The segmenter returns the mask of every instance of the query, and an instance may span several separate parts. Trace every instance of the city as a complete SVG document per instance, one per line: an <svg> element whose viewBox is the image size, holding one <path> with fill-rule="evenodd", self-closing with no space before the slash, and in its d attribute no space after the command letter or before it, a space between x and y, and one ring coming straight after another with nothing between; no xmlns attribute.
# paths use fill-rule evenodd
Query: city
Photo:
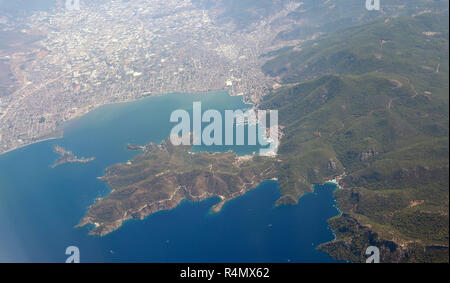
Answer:
<svg viewBox="0 0 450 283"><path fill-rule="evenodd" d="M106 5L85 5L79 10L68 10L63 7L51 12L38 12L28 19L21 32L31 37L39 35L38 39L28 48L0 58L5 59L16 79L14 91L7 95L0 95L0 154L40 141L62 136L61 126L64 122L82 115L102 105L135 100L147 96L178 92L182 93L203 92L226 89L233 95L242 95L246 102L257 104L261 97L274 87L278 87L276 79L265 75L260 69L269 56L261 56L271 51L298 44L298 41L276 41L276 34L290 26L290 22L284 19L287 14L299 7L300 3L291 3L282 11L269 19L253 25L245 30L238 29L231 23L215 23L216 14L200 9L189 0L153 0L150 6L148 1L111 1Z"/></svg>

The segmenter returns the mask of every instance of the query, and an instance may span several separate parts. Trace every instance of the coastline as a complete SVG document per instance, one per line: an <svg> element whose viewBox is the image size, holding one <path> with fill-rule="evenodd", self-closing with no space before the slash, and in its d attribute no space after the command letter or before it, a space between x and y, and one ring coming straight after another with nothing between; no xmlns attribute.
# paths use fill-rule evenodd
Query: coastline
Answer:
<svg viewBox="0 0 450 283"><path fill-rule="evenodd" d="M112 105L123 104L131 103L154 97L160 97L162 96L179 94L184 95L207 95L210 93L218 93L222 92L227 94L232 97L242 96L242 101L244 104L256 106L252 103L246 102L243 95L233 95L226 89L222 89L220 90L216 90L196 92L175 92L145 95L137 98L123 101L111 102L106 103L87 107L89 109L83 110L71 117L67 120L62 122L60 126L55 130L53 134L49 134L50 136L54 134L57 136L55 137L47 137L40 139L39 138L35 141L20 145L2 152L0 150L0 157L7 154L15 151L22 148L25 148L34 144L35 144L51 140L56 140L60 139L64 137L65 130L68 125L94 111L106 106Z"/></svg>
<svg viewBox="0 0 450 283"><path fill-rule="evenodd" d="M90 235L103 237L123 227L126 222L133 219L145 220L148 217L162 211L169 211L176 208L185 200L192 202L202 202L208 199L217 197L221 200L210 207L209 214L215 214L220 213L226 204L245 195L250 191L252 191L260 187L265 182L278 182L272 178L273 179L261 179L261 181L253 181L250 183L245 183L242 185L242 189L227 196L226 197L215 193L205 192L201 195L193 195L191 191L182 184L173 191L168 199L157 200L149 204L146 204L134 211L125 211L123 217L117 219L113 222L109 223L100 223L95 220L95 215L89 215L89 210L92 208L114 191L108 183L107 177L101 177L96 179L105 182L110 191L103 196L95 199L93 203L87 209L87 213L74 228L84 227L90 225L94 225L94 229L89 231Z"/></svg>
<svg viewBox="0 0 450 283"><path fill-rule="evenodd" d="M11 153L17 150L25 148L32 145L42 143L47 141L56 140L62 139L64 136L64 132L62 131L58 136L54 137L50 137L37 140L37 141L22 145L23 146L16 147L12 149L0 153L0 158L7 155L9 153Z"/></svg>
<svg viewBox="0 0 450 283"><path fill-rule="evenodd" d="M230 199L226 199L222 196L212 196L212 198L216 197L220 198L220 202L212 206L210 209L209 215L215 215L221 213L224 208L225 207L230 203L234 201L238 200L243 197L249 192L254 192L254 191L259 189L263 184L267 183L272 182L276 183L277 191L280 192L279 189L279 185L278 181L273 178L271 179L264 180L252 188L247 190L243 193L242 194ZM275 202L273 206L275 207ZM217 206L217 210L215 209ZM189 201L191 200L186 199Z"/></svg>
<svg viewBox="0 0 450 283"><path fill-rule="evenodd" d="M187 96L192 95L227 95L233 97L238 95L231 95L229 91L225 89L220 90L203 92L177 93L168 93L143 96L133 100L113 102L94 106L92 107L81 111L59 126L58 136L44 139L31 143L12 149L4 153L12 152L18 149L26 147L33 144L50 140L55 140L63 138L68 125L94 111L106 106L110 105L134 103L146 99L178 94L179 95ZM226 198L222 196L214 195L208 195L203 198L195 199L184 198L181 201L185 200L195 202L203 201L209 198L218 197L222 199L219 202L211 207L211 213L215 214L220 213L225 205L230 202L245 195L248 191L256 189L265 182L273 182L278 180L268 179L260 182L248 189L242 191L237 195L230 198ZM110 232L106 232L105 235L108 234L121 226L126 222L131 219L130 215L125 215L122 219L113 225L114 227ZM91 223L86 217L80 221L80 223L75 226L80 227L89 224L93 224L95 228L99 228L99 224ZM249 105L251 107L256 107L255 103L246 102L243 95L241 100L245 105ZM181 203L178 203L165 210L170 210L178 206ZM143 219L154 213L150 213L141 219ZM94 205L97 201L96 199L93 203ZM104 194L108 195L111 191ZM277 186L279 192L279 183ZM280 134L280 141L282 137ZM299 198L300 200L304 195ZM281 193L279 197L282 197ZM274 205L276 207L276 201ZM0 157L4 154L2 153Z"/></svg>
<svg viewBox="0 0 450 283"><path fill-rule="evenodd" d="M165 202L170 202L169 206L164 208L159 207L151 209L154 204L147 205L139 209L140 212L150 208L150 210L136 218L130 214L126 214L120 219L110 224L110 226L106 227L100 223L93 221L92 217L88 216L83 217L78 224L73 227L76 228L81 228L86 227L90 236L98 237L102 238L124 228L127 223L131 221L143 221L156 214L161 212L174 210L180 206L183 202L194 203L199 203L214 199L218 199L218 202L210 206L208 211L207 216L214 216L219 214L232 202L246 196L248 192L254 192L261 188L264 184L272 182L276 184L276 190L280 194L278 181L273 179L268 179L260 182L255 186L248 189L244 189L237 195L230 198L226 198L223 196L215 194L206 194L202 196L189 197L185 197L182 195L178 195L178 189L169 199L158 201L158 205ZM97 203L97 201L101 200L105 197L98 197L88 209ZM275 201L273 205L273 209L275 206ZM106 193L107 196L110 193Z"/></svg>
<svg viewBox="0 0 450 283"><path fill-rule="evenodd" d="M316 248L321 251L321 246L335 241L337 240L337 236L335 230L334 230L330 227L329 222L330 220L340 216L343 214L339 207L336 196L335 197L335 204L332 206L335 207L338 212L337 216L332 217L327 220L327 225L333 234L333 239L327 242L322 243ZM342 179L346 174L347 173L344 173L334 178L327 181L323 184L332 184L336 186L336 188L333 192L333 195L335 195L335 192L344 188L339 184ZM330 254L328 253L324 251L325 253Z"/></svg>

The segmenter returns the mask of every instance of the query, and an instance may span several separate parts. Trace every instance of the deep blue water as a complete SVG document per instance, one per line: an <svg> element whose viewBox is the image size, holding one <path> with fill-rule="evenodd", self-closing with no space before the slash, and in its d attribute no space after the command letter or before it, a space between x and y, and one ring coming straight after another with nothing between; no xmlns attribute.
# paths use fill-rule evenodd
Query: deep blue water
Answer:
<svg viewBox="0 0 450 283"><path fill-rule="evenodd" d="M216 197L197 203L184 201L175 209L154 214L142 221L129 221L118 230L102 238L88 235L88 228L74 228L95 199L108 193L107 185L95 178L103 175L104 169L116 163L127 161L138 153L126 149L126 143L144 144L150 141L159 143L168 136L173 125L169 123L170 113L175 109L191 109L193 101L202 101L205 108L218 109L234 109L246 107L238 97L230 97L226 93L220 92L215 94L173 95L154 97L131 103L108 105L68 124L64 138L35 144L0 156L0 262L65 262L65 248L73 245L80 248L82 262L185 262L211 261L216 262L332 262L329 256L315 249L319 244L333 239L334 235L325 222L337 214L336 203L333 195L334 185L316 186L315 192L302 197L297 206L273 207L279 197L278 184L273 181L264 182L256 189L226 204L220 214L209 214L210 207L219 201ZM58 156L52 152L52 147L57 144L82 157L94 156L96 161L85 164L66 164L51 170L50 166ZM231 148L241 154L252 152L254 148Z"/></svg>

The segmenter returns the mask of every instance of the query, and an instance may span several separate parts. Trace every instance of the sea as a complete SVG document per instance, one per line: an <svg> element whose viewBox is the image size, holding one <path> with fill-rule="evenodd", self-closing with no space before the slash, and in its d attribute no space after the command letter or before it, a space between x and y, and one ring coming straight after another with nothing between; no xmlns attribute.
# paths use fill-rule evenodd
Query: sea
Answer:
<svg viewBox="0 0 450 283"><path fill-rule="evenodd" d="M335 262L327 254L317 250L318 245L335 239L326 221L339 213L333 193L337 188L334 184L317 185L312 193L304 195L295 206L274 206L280 195L278 182L271 180L266 181L244 195L227 203L219 213L212 214L210 208L221 200L215 197L199 202L184 201L174 209L153 214L142 220L129 220L119 229L103 237L88 235L90 227L75 228L95 199L107 195L109 191L108 185L96 178L103 176L106 168L114 164L127 161L140 153L126 149L127 144L145 145L149 142L159 143L168 137L174 124L170 122L170 114L177 109L184 109L191 112L193 101L202 101L202 109L231 110L249 108L240 97L234 97L223 91L216 92L189 94L171 94L145 98L135 102L105 105L64 125L64 137L34 144L0 156L0 262L66 262L66 248L73 245L80 250L80 262L261 262ZM52 150L56 144L81 157L95 157L94 162L64 164L53 169L50 167L59 156ZM214 152L231 150L242 155L254 152L254 147L214 147ZM194 151L213 150L207 147L197 146Z"/></svg>

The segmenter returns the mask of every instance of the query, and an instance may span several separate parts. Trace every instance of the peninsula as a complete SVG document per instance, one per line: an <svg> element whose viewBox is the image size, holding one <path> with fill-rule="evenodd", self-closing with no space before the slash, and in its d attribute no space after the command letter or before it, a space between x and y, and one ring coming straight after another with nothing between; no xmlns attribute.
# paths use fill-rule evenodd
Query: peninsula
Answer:
<svg viewBox="0 0 450 283"><path fill-rule="evenodd" d="M201 201L214 196L220 197L221 201L212 208L212 212L219 212L224 204L228 201L244 194L257 186L260 182L275 177L276 171L276 163L273 158L257 156L239 156L231 152L222 153L190 152L191 146L173 146L169 139L159 145L149 144L143 147L135 146L127 146L131 149L141 149L145 151L126 163L115 165L106 169L105 176L100 179L106 182L112 190L104 199L97 199L96 203L89 207L86 215L76 227L80 227L90 224L96 226L89 234L103 236L121 227L124 221L131 219L143 219L147 216L159 211L172 209L185 199L192 201Z"/></svg>
<svg viewBox="0 0 450 283"><path fill-rule="evenodd" d="M54 145L54 152L59 154L60 156L50 168L54 168L60 165L67 163L86 163L94 161L95 159L94 157L88 158L79 158L70 151L68 151L61 147L56 145L55 147Z"/></svg>

